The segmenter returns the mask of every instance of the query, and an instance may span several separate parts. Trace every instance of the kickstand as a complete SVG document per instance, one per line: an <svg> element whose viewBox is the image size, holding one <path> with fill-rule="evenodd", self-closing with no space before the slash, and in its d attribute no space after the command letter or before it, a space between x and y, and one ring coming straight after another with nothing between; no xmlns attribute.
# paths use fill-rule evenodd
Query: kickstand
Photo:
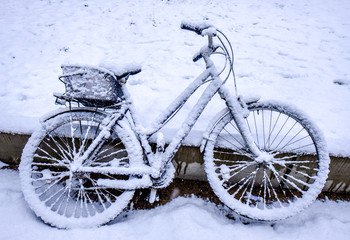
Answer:
<svg viewBox="0 0 350 240"><path fill-rule="evenodd" d="M156 195L157 191L156 189L151 189L151 191L149 197L149 203L153 204L154 203L156 199Z"/></svg>

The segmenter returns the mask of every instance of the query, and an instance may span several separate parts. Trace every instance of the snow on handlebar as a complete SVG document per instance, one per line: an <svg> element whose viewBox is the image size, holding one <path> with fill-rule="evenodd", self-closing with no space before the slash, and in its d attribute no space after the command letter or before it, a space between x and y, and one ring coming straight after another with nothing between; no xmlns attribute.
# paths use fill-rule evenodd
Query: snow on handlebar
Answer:
<svg viewBox="0 0 350 240"><path fill-rule="evenodd" d="M204 36L208 35L209 36L216 36L216 28L212 25L208 23L204 22L197 23L193 22L182 21L180 28L186 30L192 31L198 34L199 35Z"/></svg>

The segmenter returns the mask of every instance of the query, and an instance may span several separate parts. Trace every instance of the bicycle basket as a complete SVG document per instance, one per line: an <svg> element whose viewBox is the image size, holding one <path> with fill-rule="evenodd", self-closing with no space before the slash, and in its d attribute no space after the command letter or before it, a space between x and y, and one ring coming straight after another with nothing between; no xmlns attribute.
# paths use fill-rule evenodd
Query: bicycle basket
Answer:
<svg viewBox="0 0 350 240"><path fill-rule="evenodd" d="M58 78L65 84L66 91L65 95L69 98L75 99L80 102L87 106L104 107L112 105L120 101L122 96L122 92L119 84L116 80L114 74L105 69L87 66L71 65L64 65L61 67L64 74Z"/></svg>

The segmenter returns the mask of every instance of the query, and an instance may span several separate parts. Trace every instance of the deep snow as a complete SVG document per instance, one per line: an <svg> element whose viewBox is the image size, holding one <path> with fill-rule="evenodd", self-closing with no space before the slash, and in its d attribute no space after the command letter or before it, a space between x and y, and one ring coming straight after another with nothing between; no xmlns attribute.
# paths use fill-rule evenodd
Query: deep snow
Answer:
<svg viewBox="0 0 350 240"><path fill-rule="evenodd" d="M327 240L332 239L343 240L348 239L350 232L350 202L337 202L329 200L323 201L317 201L306 210L294 217L279 222L274 225L258 223L253 223L246 225L239 221L230 220L223 215L214 204L195 197L187 198L179 197L166 205L150 210L135 210L128 213L126 218L121 217L109 224L100 228L67 230L59 230L45 224L34 215L25 202L20 188L18 172L10 170L0 170L0 222L1 230L0 239L19 239L35 240L48 239L82 239L86 240L91 239L133 239L199 239L203 240L224 239L291 239L295 240L302 239L308 239Z"/></svg>

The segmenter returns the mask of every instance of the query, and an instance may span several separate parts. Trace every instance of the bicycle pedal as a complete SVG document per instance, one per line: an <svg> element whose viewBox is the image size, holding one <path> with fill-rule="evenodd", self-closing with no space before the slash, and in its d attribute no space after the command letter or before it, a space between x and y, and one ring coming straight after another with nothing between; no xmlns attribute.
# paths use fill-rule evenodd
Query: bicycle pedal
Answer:
<svg viewBox="0 0 350 240"><path fill-rule="evenodd" d="M165 146L164 138L163 134L160 132L158 133L157 134L157 152L164 152L164 144Z"/></svg>

